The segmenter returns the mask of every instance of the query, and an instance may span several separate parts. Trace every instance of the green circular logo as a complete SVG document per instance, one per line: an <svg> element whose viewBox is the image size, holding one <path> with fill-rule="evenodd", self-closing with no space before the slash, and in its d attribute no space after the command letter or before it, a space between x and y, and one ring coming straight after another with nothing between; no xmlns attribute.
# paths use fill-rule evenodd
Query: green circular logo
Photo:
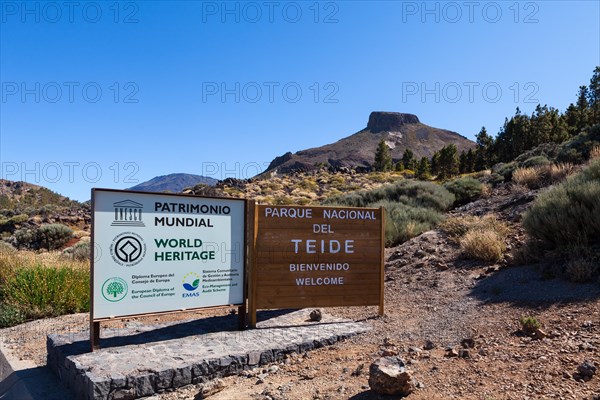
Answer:
<svg viewBox="0 0 600 400"><path fill-rule="evenodd" d="M113 277L108 279L103 283L102 288L102 294L105 299L111 302L117 302L123 299L127 295L128 291L128 286L125 280L118 277Z"/></svg>

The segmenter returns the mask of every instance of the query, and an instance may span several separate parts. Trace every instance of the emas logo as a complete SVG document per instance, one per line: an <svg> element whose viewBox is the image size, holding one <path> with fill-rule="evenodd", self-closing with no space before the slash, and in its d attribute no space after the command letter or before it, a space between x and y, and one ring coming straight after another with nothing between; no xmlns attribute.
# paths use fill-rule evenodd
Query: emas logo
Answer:
<svg viewBox="0 0 600 400"><path fill-rule="evenodd" d="M197 297L201 294L198 292L196 292L200 284L200 276L193 272L189 272L184 276L183 281L183 288L189 293L183 293L182 296L183 298L192 297Z"/></svg>

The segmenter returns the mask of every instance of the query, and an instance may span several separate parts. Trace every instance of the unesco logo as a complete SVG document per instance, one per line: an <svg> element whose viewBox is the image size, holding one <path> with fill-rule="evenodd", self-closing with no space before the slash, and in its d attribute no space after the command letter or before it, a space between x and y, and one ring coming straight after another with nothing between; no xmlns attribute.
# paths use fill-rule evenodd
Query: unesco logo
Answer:
<svg viewBox="0 0 600 400"><path fill-rule="evenodd" d="M110 248L110 252L113 259L116 263L122 266L130 267L135 265L142 261L146 253L146 244L141 236L132 232L124 232L115 237L112 242Z"/></svg>
<svg viewBox="0 0 600 400"><path fill-rule="evenodd" d="M113 203L114 211L114 219L110 226L121 226L144 227L145 225L142 220L142 216L143 204L130 200L125 200Z"/></svg>

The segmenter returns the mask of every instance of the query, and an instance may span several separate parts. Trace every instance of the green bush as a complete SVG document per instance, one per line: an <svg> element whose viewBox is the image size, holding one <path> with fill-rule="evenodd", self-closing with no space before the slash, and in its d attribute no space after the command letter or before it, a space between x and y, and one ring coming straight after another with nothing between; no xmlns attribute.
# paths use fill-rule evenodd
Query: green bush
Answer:
<svg viewBox="0 0 600 400"><path fill-rule="evenodd" d="M600 123L577 135L560 145L560 149L557 155L557 160L561 162L569 162L575 164L581 164L590 158L590 153L594 147L600 145Z"/></svg>
<svg viewBox="0 0 600 400"><path fill-rule="evenodd" d="M551 162L547 157L543 156L539 155L541 156L535 156L527 159L519 165L521 166L520 167L528 168L547 165L551 163Z"/></svg>
<svg viewBox="0 0 600 400"><path fill-rule="evenodd" d="M523 224L529 234L534 238L547 244L552 248L573 245L590 245L599 242L600 236L600 159L594 161L580 173L572 176L562 183L539 195L533 206L524 217Z"/></svg>
<svg viewBox="0 0 600 400"><path fill-rule="evenodd" d="M85 269L73 268L68 266L50 267L38 264L31 266L19 268L6 278L3 289L4 303L20 308L28 318L37 318L89 311L89 271Z"/></svg>
<svg viewBox="0 0 600 400"><path fill-rule="evenodd" d="M324 204L332 204L357 207L364 207L377 202L387 200L393 202L398 202L416 208L421 207L430 208L439 211L445 211L453 204L455 199L454 195L442 186L429 182L402 180L396 183L382 186L376 189L368 191L359 191L344 195L337 196L327 199Z"/></svg>
<svg viewBox="0 0 600 400"><path fill-rule="evenodd" d="M382 206L385 208L385 237L387 246L393 246L406 241L434 227L443 219L443 215L439 212L430 208L418 207L413 207L405 204L385 200L368 205L376 208Z"/></svg>
<svg viewBox="0 0 600 400"><path fill-rule="evenodd" d="M512 162L508 163L503 163L495 165L492 170L493 174L495 174L500 175L503 179L504 182L510 182L512 179L512 175L514 171L517 167L517 163L515 162Z"/></svg>
<svg viewBox="0 0 600 400"><path fill-rule="evenodd" d="M453 204L455 196L442 186L429 182L411 181L403 180L368 191L361 191L333 197L326 200L323 204L357 207L372 207L376 208L383 206L386 210L386 245L395 245L403 242L425 231L433 228L443 217L441 212L448 209Z"/></svg>
<svg viewBox="0 0 600 400"><path fill-rule="evenodd" d="M2 240L0 240L0 254L14 254L17 250L10 244Z"/></svg>
<svg viewBox="0 0 600 400"><path fill-rule="evenodd" d="M14 234L14 243L17 248L34 249L36 245L36 239L35 230L31 229L24 228L16 230Z"/></svg>
<svg viewBox="0 0 600 400"><path fill-rule="evenodd" d="M540 328L541 326L540 322L534 317L530 316L524 317L526 316L524 316L519 319L519 323L521 327L521 329L525 334L529 335L533 334L536 330Z"/></svg>
<svg viewBox="0 0 600 400"><path fill-rule="evenodd" d="M18 306L7 304L0 303L0 328L4 328L13 326L25 322L25 315Z"/></svg>
<svg viewBox="0 0 600 400"><path fill-rule="evenodd" d="M63 250L63 255L70 259L81 261L90 260L91 254L91 249L89 241L80 241L73 246Z"/></svg>
<svg viewBox="0 0 600 400"><path fill-rule="evenodd" d="M454 195L456 199L454 205L457 206L468 203L480 197L483 190L483 184L478 180L471 177L462 177L448 182L444 184L444 187Z"/></svg>
<svg viewBox="0 0 600 400"><path fill-rule="evenodd" d="M26 228L17 230L14 235L16 244L16 247L37 250L39 249L54 250L58 249L67 243L72 236L73 232L72 229L61 224L47 224L35 229L26 229Z"/></svg>

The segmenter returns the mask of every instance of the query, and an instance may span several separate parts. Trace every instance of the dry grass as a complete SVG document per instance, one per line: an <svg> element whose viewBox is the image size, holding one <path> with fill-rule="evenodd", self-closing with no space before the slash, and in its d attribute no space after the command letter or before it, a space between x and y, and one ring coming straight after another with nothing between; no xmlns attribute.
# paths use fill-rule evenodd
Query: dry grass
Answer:
<svg viewBox="0 0 600 400"><path fill-rule="evenodd" d="M490 230L495 232L502 238L506 238L510 232L510 228L506 223L499 220L493 215L487 215L483 217L471 216L464 216L448 218L443 222L441 223L440 228L454 238L459 238L465 235L468 231L477 230Z"/></svg>
<svg viewBox="0 0 600 400"><path fill-rule="evenodd" d="M591 150L590 155L590 160L592 160L600 158L600 146L596 146Z"/></svg>
<svg viewBox="0 0 600 400"><path fill-rule="evenodd" d="M543 187L563 180L574 172L574 166L570 163L559 163L529 167L525 167L517 168L513 173L513 181L518 184L533 189Z"/></svg>
<svg viewBox="0 0 600 400"><path fill-rule="evenodd" d="M489 262L493 262L501 260L506 249L506 245L498 233L491 229L476 229L468 231L465 235L461 237L459 242L462 251L465 256L472 259L476 259Z"/></svg>
<svg viewBox="0 0 600 400"><path fill-rule="evenodd" d="M494 215L487 215L483 217L469 216L455 217L446 219L439 227L444 231L459 244L464 255L468 258L481 260L489 262L501 260L506 250L505 238L510 234L510 227L504 222L499 220Z"/></svg>
<svg viewBox="0 0 600 400"><path fill-rule="evenodd" d="M513 173L512 180L517 184L530 188L538 187L542 184L543 176L541 172L541 168L537 167L522 167L516 169Z"/></svg>
<svg viewBox="0 0 600 400"><path fill-rule="evenodd" d="M576 258L569 260L565 268L565 274L568 279L574 282L579 282L579 283L592 281L596 274L597 276L599 265L591 259L586 257L576 257Z"/></svg>
<svg viewBox="0 0 600 400"><path fill-rule="evenodd" d="M573 164L569 163L560 163L556 164L548 166L548 172L549 178L552 183L558 182L563 180L574 172L574 168Z"/></svg>

